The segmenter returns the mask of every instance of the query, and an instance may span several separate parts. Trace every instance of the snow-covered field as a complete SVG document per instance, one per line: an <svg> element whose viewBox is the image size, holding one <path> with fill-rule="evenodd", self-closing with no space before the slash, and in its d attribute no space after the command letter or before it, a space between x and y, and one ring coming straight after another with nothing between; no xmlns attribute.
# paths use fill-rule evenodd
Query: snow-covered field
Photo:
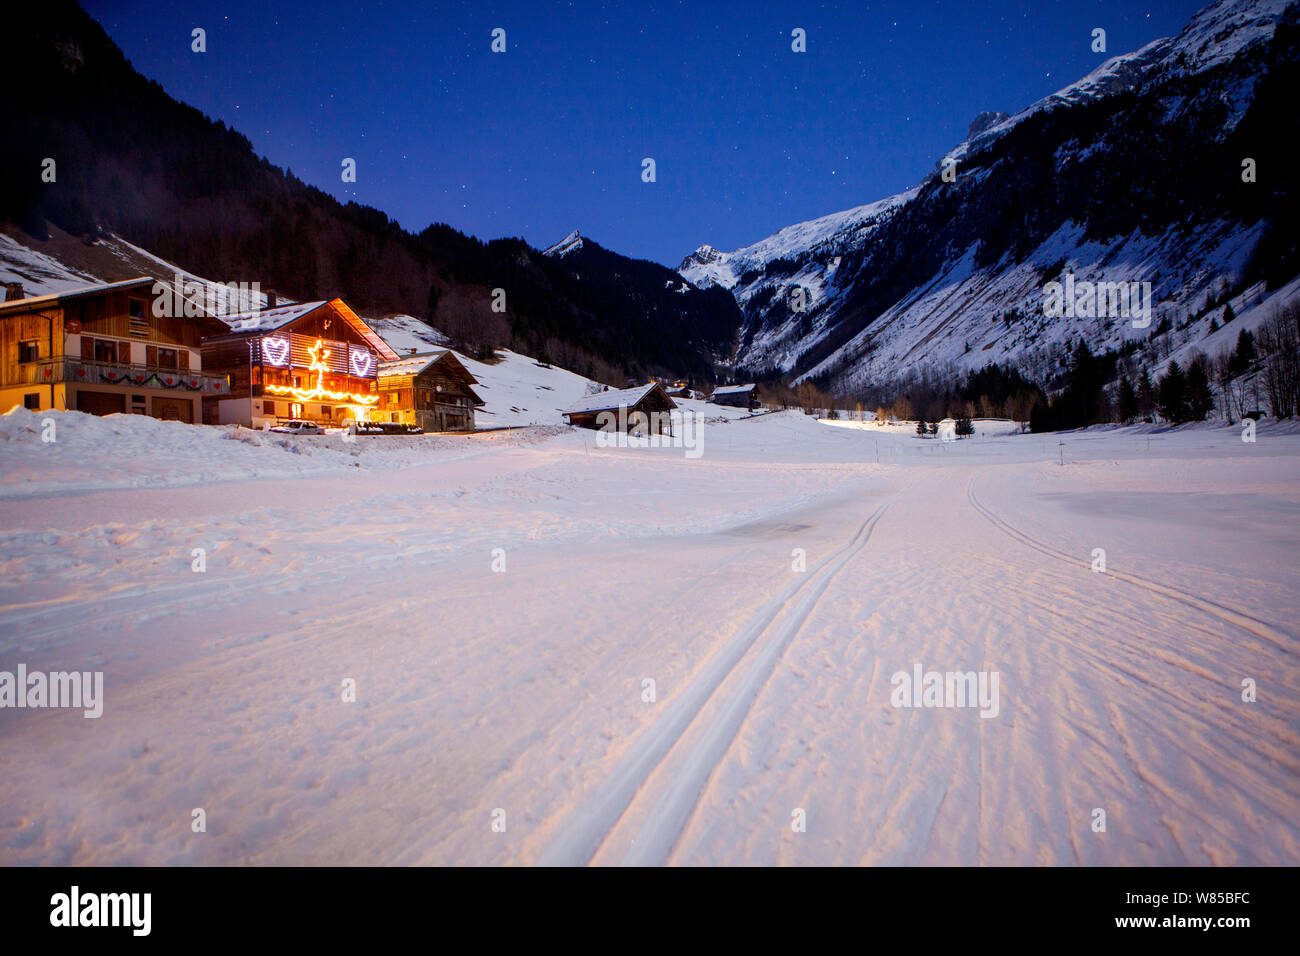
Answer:
<svg viewBox="0 0 1300 956"><path fill-rule="evenodd" d="M1300 436L1291 426L1263 423L1253 444L1236 427L1111 428L1049 436L1017 435L1007 423L977 423L978 437L953 443L916 438L906 426L831 427L792 412L707 424L700 458L676 449L597 448L595 434L551 426L465 436L283 438L132 418L14 412L0 421L0 671L103 671L103 716L66 709L0 709L0 864L351 863L1300 864L1300 667L1297 663ZM923 671L997 673L997 709L893 707L893 675ZM42 442L43 418L56 420L56 442ZM1243 679L1255 681L1257 701L1243 702ZM191 829L195 808L205 811L206 833Z"/></svg>

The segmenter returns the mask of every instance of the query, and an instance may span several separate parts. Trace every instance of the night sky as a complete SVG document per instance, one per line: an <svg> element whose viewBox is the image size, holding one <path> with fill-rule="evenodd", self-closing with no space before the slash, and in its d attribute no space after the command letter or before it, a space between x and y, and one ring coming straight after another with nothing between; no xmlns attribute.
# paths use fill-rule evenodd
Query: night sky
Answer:
<svg viewBox="0 0 1300 956"><path fill-rule="evenodd" d="M586 3L276 2L272 0L158 3L82 0L137 69L179 99L245 133L258 153L337 197L377 206L413 232L439 220L483 239L517 235L544 249L574 228L615 251L675 266L702 242L727 250L761 239L783 226L885 197L915 184L965 133L970 120L982 110L1015 111L1088 73L1107 57L1177 32L1204 2L1195 0L857 3L708 2ZM207 53L191 53L192 28L207 30ZM341 182L342 158L357 159L357 183ZM1107 54L1090 50L1094 27L1107 29ZM506 29L507 53L491 53L491 30ZM642 158L656 159L657 183L641 182ZM807 53L791 51L791 30L807 32Z"/></svg>

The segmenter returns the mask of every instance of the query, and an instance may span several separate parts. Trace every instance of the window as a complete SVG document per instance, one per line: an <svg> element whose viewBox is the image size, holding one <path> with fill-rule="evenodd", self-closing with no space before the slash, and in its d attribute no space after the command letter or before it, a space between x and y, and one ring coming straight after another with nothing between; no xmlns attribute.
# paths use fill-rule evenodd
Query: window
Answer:
<svg viewBox="0 0 1300 956"><path fill-rule="evenodd" d="M24 408L31 410L39 410L41 406L40 397L39 393L26 393L23 398Z"/></svg>
<svg viewBox="0 0 1300 956"><path fill-rule="evenodd" d="M93 357L96 362L108 364L115 364L117 359L117 344L115 341L103 339L95 339Z"/></svg>
<svg viewBox="0 0 1300 956"><path fill-rule="evenodd" d="M172 348L158 348L158 365L160 368L173 370L178 369L178 354L176 349Z"/></svg>
<svg viewBox="0 0 1300 956"><path fill-rule="evenodd" d="M37 361L39 354L38 343L34 341L18 343L18 362L21 363Z"/></svg>
<svg viewBox="0 0 1300 956"><path fill-rule="evenodd" d="M277 415L276 402L268 400L263 400L263 411L265 415L273 417Z"/></svg>
<svg viewBox="0 0 1300 956"><path fill-rule="evenodd" d="M149 334L149 323L145 317L143 300L137 299L128 299L128 331L130 335L143 337Z"/></svg>
<svg viewBox="0 0 1300 956"><path fill-rule="evenodd" d="M331 419L331 407L326 405L321 405L321 417L324 419Z"/></svg>

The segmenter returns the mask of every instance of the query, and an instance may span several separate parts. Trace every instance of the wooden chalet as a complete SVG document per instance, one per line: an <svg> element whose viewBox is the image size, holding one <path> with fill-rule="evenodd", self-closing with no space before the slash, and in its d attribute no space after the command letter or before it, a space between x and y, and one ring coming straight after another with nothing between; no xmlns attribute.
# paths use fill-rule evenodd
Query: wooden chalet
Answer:
<svg viewBox="0 0 1300 956"><path fill-rule="evenodd" d="M193 423L201 422L204 400L220 401L230 393L226 375L204 368L202 337L226 331L225 324L201 309L184 309L194 315L178 317L155 316L155 286L167 285L147 276L138 278L33 297L23 297L21 284L10 284L0 308L0 407L4 410L20 405L33 410L76 410L94 414L131 413Z"/></svg>
<svg viewBox="0 0 1300 956"><path fill-rule="evenodd" d="M755 384L741 384L715 388L709 400L712 403L726 406L747 408L752 411L759 407Z"/></svg>
<svg viewBox="0 0 1300 956"><path fill-rule="evenodd" d="M381 362L379 366L379 402L372 412L371 420L397 422L419 426L426 431L473 431L475 427L475 408L485 403L470 388L478 382L450 350L442 349L408 355L395 361Z"/></svg>
<svg viewBox="0 0 1300 956"><path fill-rule="evenodd" d="M211 424L241 424L256 428L286 420L305 420L335 427L349 421L370 421L379 400L379 364L399 356L339 298L330 300L276 306L225 318L228 333L205 338L202 345L204 367L230 375L229 395L204 397L204 422Z"/></svg>
<svg viewBox="0 0 1300 956"><path fill-rule="evenodd" d="M678 407L660 384L653 382L633 388L610 389L586 396L562 412L572 426L608 430L608 424L612 423L617 431L628 431L630 421L634 429L641 416L632 417L634 412L644 413L652 429L661 434L671 434L667 414Z"/></svg>

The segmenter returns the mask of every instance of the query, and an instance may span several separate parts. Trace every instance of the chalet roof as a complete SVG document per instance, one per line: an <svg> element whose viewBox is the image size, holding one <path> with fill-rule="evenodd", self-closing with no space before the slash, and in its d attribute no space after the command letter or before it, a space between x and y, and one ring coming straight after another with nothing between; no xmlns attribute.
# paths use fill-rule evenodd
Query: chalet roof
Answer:
<svg viewBox="0 0 1300 956"><path fill-rule="evenodd" d="M631 408L637 405L656 389L662 391L662 387L657 383L652 382L635 388L617 389L610 389L584 397L563 411L562 414L567 415L613 410L624 406ZM665 398L671 407L676 407L670 398L665 394Z"/></svg>
<svg viewBox="0 0 1300 956"><path fill-rule="evenodd" d="M381 361L378 368L378 375L381 380L385 378L407 376L416 377L433 365L444 362L448 367L444 370L454 379L459 379L466 387L480 384L468 369L450 349L436 349L428 352L405 356L395 361ZM467 388L477 405L486 404L471 388Z"/></svg>
<svg viewBox="0 0 1300 956"><path fill-rule="evenodd" d="M400 356L339 297L332 300L290 304L223 317L224 323L230 327L232 336L256 334L275 331L298 320L323 307L330 307L378 354L381 361L395 361Z"/></svg>
<svg viewBox="0 0 1300 956"><path fill-rule="evenodd" d="M717 387L712 393L713 396L732 394L741 394L751 392L755 389L755 384L745 384Z"/></svg>
<svg viewBox="0 0 1300 956"><path fill-rule="evenodd" d="M417 376L439 359L446 355L450 354L450 350L441 349L405 356L395 361L380 362L378 373L380 378L395 376Z"/></svg>
<svg viewBox="0 0 1300 956"><path fill-rule="evenodd" d="M11 311L23 311L89 295L100 294L105 292L123 290L145 285L151 285L158 281L152 277L144 276L105 284L97 284L80 287L63 292L40 295L0 303L0 313Z"/></svg>
<svg viewBox="0 0 1300 956"><path fill-rule="evenodd" d="M306 315L327 304L325 300L291 304L226 316L224 320L234 333L263 332L274 331Z"/></svg>

